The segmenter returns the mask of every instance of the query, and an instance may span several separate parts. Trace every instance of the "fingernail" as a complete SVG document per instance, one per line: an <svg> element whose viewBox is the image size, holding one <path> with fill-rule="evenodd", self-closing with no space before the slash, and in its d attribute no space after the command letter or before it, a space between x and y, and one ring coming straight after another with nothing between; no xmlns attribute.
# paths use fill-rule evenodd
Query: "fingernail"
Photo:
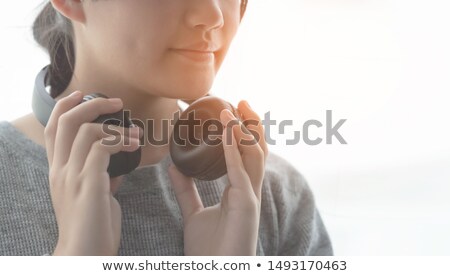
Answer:
<svg viewBox="0 0 450 276"><path fill-rule="evenodd" d="M130 124L130 129L132 130L135 135L139 136L139 138L143 138L142 137L144 133L143 129L137 125L133 124L131 126Z"/></svg>
<svg viewBox="0 0 450 276"><path fill-rule="evenodd" d="M134 126L130 126L129 131L130 131L130 135L134 136L138 136L139 132L139 129L135 127L137 126L132 127Z"/></svg>
<svg viewBox="0 0 450 276"><path fill-rule="evenodd" d="M117 106L117 105L121 105L122 104L122 100L119 98L111 98L113 99L108 99L108 101L109 101L113 104Z"/></svg>
<svg viewBox="0 0 450 276"><path fill-rule="evenodd" d="M79 91L75 91L73 92L68 96L71 97L76 97L80 95L82 93Z"/></svg>
<svg viewBox="0 0 450 276"><path fill-rule="evenodd" d="M237 119L236 118L232 112L230 110L226 109L226 113L225 111L227 117L230 119L235 120L233 119Z"/></svg>

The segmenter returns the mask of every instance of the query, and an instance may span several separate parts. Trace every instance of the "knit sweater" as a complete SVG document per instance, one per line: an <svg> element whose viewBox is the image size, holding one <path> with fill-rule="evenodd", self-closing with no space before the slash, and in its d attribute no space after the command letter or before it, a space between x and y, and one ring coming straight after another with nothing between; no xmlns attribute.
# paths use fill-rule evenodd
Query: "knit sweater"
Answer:
<svg viewBox="0 0 450 276"><path fill-rule="evenodd" d="M57 241L58 229L49 191L49 168L45 148L31 140L7 121L0 121L0 255L39 255L52 254ZM333 255L330 239L316 206L312 192L303 176L288 161L270 152L267 158L261 198L261 212L256 255ZM157 164L138 168L124 177L123 183L115 195L122 208L122 229L119 255L183 255L183 226L181 213L171 185L167 170L172 158L168 155ZM227 174L218 179L211 181L194 180L205 207L218 204L228 180Z"/></svg>

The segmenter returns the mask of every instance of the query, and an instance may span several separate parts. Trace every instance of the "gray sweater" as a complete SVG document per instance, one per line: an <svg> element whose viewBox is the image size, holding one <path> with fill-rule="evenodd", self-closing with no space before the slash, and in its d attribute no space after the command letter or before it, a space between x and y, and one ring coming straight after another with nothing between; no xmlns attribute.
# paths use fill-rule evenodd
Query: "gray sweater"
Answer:
<svg viewBox="0 0 450 276"><path fill-rule="evenodd" d="M57 242L58 230L49 192L48 177L49 168L45 149L24 135L9 122L0 120L0 255L38 255L51 254ZM257 250L257 255L333 255L330 239L315 204L313 195L304 177L286 160L270 152L266 162L266 168L262 190L261 213ZM183 229L181 213L168 177L167 168L171 161L169 154L156 165L141 167L124 177L124 181L115 196L122 207L122 233L119 255L183 255ZM194 179L205 207L217 204L227 183L227 174L215 181L202 181Z"/></svg>

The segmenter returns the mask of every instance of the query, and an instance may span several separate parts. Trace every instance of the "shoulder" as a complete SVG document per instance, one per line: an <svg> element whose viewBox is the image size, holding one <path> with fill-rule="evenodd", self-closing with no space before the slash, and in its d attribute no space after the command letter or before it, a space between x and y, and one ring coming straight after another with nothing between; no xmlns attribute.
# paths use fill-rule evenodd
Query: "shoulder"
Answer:
<svg viewBox="0 0 450 276"><path fill-rule="evenodd" d="M10 175L15 175L15 172L19 166L23 163L22 161L26 155L22 155L20 150L17 150L17 146L16 141L20 140L14 128L10 122L4 121L0 121L0 173L2 176L2 180L4 180L5 175L12 176Z"/></svg>
<svg viewBox="0 0 450 276"><path fill-rule="evenodd" d="M7 150L11 148L12 144L11 145L11 141L14 141L16 138L14 134L14 130L13 127L10 122L6 121L0 121L0 158L4 158L6 156L5 154Z"/></svg>
<svg viewBox="0 0 450 276"><path fill-rule="evenodd" d="M272 245L276 248L277 255L332 255L333 252L330 239L315 202L313 193L306 179L295 166L282 157L273 153L269 153L266 162L266 167L262 190L261 207L261 227L277 238L271 241Z"/></svg>
<svg viewBox="0 0 450 276"><path fill-rule="evenodd" d="M0 137L3 138L11 132L12 123L8 121L2 120L0 122Z"/></svg>
<svg viewBox="0 0 450 276"><path fill-rule="evenodd" d="M12 122L4 120L0 120L0 137L2 141L2 145L10 144L14 142L14 141L18 139L20 140L21 133L15 125L14 122Z"/></svg>
<svg viewBox="0 0 450 276"><path fill-rule="evenodd" d="M274 153L269 153L266 162L265 172L262 189L262 200L266 200L266 204L270 204L275 210L279 216L287 216L292 212L293 208L301 208L304 212L306 214L312 215L315 207L315 202L313 193L304 175L291 163L279 155ZM301 220L308 220L312 218L303 216Z"/></svg>
<svg viewBox="0 0 450 276"><path fill-rule="evenodd" d="M291 163L284 158L277 154L270 152L267 157L265 171L263 189L271 189L272 191L284 194L294 194L298 195L305 192L311 192L306 179L302 173Z"/></svg>
<svg viewBox="0 0 450 276"><path fill-rule="evenodd" d="M46 162L46 153L45 148L37 144L26 136L14 126L11 122L2 120L4 121L0 121L0 159L2 160L2 168L6 165L3 161L6 161L12 159L30 160L39 163Z"/></svg>

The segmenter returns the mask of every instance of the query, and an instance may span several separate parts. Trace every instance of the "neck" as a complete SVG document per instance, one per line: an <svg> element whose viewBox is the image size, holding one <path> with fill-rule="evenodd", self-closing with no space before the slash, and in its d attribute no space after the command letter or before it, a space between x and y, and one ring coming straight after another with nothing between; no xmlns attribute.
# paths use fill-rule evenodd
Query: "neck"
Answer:
<svg viewBox="0 0 450 276"><path fill-rule="evenodd" d="M167 142L170 134L173 128L172 121L168 121L168 130L164 129L162 123L163 120L170 120L174 119L174 114L180 110L176 99L154 96L151 92L134 89L118 78L111 78L111 76L103 75L99 71L79 70L76 66L74 76L67 87L62 94L57 97L56 100L67 96L74 91L78 90L82 91L85 95L95 93L101 93L111 98L121 98L123 102L123 110L129 110L133 122L143 122L138 124L141 128L143 123L144 129L144 144L141 148L142 152L140 166L156 164L169 154L169 147L168 143L164 143L164 145L158 146L148 143L152 136L157 141L161 141L166 137Z"/></svg>

